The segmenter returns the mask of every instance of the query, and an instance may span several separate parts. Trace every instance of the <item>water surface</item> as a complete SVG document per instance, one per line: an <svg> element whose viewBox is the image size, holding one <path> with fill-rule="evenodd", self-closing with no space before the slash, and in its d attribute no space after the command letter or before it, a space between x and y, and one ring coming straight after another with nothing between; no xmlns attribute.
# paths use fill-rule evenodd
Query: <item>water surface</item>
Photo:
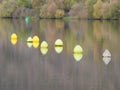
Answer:
<svg viewBox="0 0 120 90"><path fill-rule="evenodd" d="M0 90L120 90L120 52L120 30L119 21L88 21L72 20L68 21L58 20L43 20L30 22L29 24L26 24L24 20L18 20L0 19ZM34 37L35 35L39 37L39 46L37 47L31 46L33 47L27 47L27 37ZM80 54L82 56L80 61L76 61L76 58L74 56L74 49L76 45L80 45L83 50ZM106 65L103 60L103 53L106 49L110 52L111 56L111 61ZM48 44L48 46L46 54L42 55L40 44L41 46L42 41L46 41ZM61 39L64 45L58 45L58 51L62 46L63 50L60 52L55 51L55 42L57 39ZM16 44L12 44L10 38L14 32L17 36L17 40Z"/></svg>

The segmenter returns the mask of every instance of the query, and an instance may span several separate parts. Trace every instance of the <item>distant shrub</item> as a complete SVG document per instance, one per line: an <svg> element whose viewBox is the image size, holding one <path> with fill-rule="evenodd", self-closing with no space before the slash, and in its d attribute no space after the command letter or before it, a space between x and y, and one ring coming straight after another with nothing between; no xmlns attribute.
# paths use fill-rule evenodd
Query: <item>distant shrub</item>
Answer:
<svg viewBox="0 0 120 90"><path fill-rule="evenodd" d="M93 11L93 6L96 2L98 0L86 0L85 4L87 8L88 16L88 18L93 18L93 13L94 9Z"/></svg>
<svg viewBox="0 0 120 90"><path fill-rule="evenodd" d="M38 5L38 0L32 0L31 4L32 2L32 8L34 8L35 9Z"/></svg>
<svg viewBox="0 0 120 90"><path fill-rule="evenodd" d="M65 4L64 1L65 0L54 0L56 4L59 9L64 9L65 7L65 5L63 4Z"/></svg>
<svg viewBox="0 0 120 90"><path fill-rule="evenodd" d="M46 4L42 6L40 10L40 15L38 15L42 18L46 18L47 16L47 4Z"/></svg>
<svg viewBox="0 0 120 90"><path fill-rule="evenodd" d="M110 13L110 4L108 2L104 2L106 3L103 3L101 10L102 18L105 19L110 19L111 18Z"/></svg>
<svg viewBox="0 0 120 90"><path fill-rule="evenodd" d="M69 11L74 4L75 4L77 0L64 0L64 9L65 11Z"/></svg>
<svg viewBox="0 0 120 90"><path fill-rule="evenodd" d="M12 17L12 14L16 8L16 1L14 0L3 0L0 4L0 17Z"/></svg>
<svg viewBox="0 0 120 90"><path fill-rule="evenodd" d="M101 10L102 14L102 18L105 19L118 19L119 15L120 5L120 3L116 2L109 4L111 3L105 2L107 3L103 3Z"/></svg>
<svg viewBox="0 0 120 90"><path fill-rule="evenodd" d="M94 18L98 19L102 18L102 15L101 10L103 2L100 0L98 0L94 6L93 5L94 10L93 14Z"/></svg>
<svg viewBox="0 0 120 90"><path fill-rule="evenodd" d="M64 15L64 10L62 10L58 9L57 11L56 9L55 18L62 18Z"/></svg>
<svg viewBox="0 0 120 90"><path fill-rule="evenodd" d="M113 19L118 19L118 12L120 9L120 3L114 3L110 5L110 18Z"/></svg>
<svg viewBox="0 0 120 90"><path fill-rule="evenodd" d="M19 6L32 7L31 2L31 0L17 0L17 5Z"/></svg>
<svg viewBox="0 0 120 90"><path fill-rule="evenodd" d="M84 4L76 3L78 4L74 4L69 13L70 16L76 18L81 18L79 19L87 18L88 12L87 14L87 10Z"/></svg>
<svg viewBox="0 0 120 90"><path fill-rule="evenodd" d="M55 16L56 11L57 9L57 5L53 2L49 3L51 4L47 4L43 5L41 9L40 10L40 17L43 18L54 18Z"/></svg>

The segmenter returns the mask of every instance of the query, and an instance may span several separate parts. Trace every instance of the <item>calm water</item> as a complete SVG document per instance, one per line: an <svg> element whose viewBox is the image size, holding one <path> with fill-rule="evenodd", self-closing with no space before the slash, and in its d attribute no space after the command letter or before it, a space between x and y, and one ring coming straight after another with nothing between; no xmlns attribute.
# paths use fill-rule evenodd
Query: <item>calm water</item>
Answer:
<svg viewBox="0 0 120 90"><path fill-rule="evenodd" d="M69 21L55 20L43 20L31 22L29 24L25 24L24 20L10 20L0 19L0 90L120 90L120 39L120 23L117 21L81 21L73 20ZM35 35L39 37L38 47L34 45L31 47L27 47L27 38L31 36L31 37L35 36ZM43 56L40 46L42 41L46 41L48 44L48 48L46 48L46 52ZM80 45L83 50L81 53L76 53L79 54L75 57L73 53L76 45ZM106 58L111 58L106 60L111 60L107 65L103 60L103 52L106 50L110 52L106 54L111 54L111 56L106 56ZM17 39L16 43L12 43L10 39L12 33L16 33L18 39ZM55 46L55 42L58 39L62 39L63 45L59 45L56 52ZM76 61L77 56L80 61ZM61 52L57 52L61 50Z"/></svg>

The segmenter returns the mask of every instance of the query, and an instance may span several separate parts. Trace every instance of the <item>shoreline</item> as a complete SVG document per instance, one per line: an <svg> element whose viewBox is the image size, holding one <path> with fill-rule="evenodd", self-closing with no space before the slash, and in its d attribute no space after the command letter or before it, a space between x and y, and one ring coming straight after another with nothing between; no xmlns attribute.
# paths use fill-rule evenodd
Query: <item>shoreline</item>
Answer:
<svg viewBox="0 0 120 90"><path fill-rule="evenodd" d="M120 20L119 18L117 19L104 19L100 18L102 19L89 18L81 18L83 19L71 17L67 16L68 17L58 18L46 18L34 17L30 17L31 21L32 20L35 18L39 19L40 21L40 19L51 20L86 20L97 21L101 21L106 20L107 21ZM25 19L25 17L0 17L0 19Z"/></svg>

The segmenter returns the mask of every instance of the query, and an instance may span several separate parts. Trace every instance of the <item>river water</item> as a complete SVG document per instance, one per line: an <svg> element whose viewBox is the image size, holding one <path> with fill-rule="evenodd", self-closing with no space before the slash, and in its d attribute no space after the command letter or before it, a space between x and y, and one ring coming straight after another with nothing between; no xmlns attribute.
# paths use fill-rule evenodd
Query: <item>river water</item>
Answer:
<svg viewBox="0 0 120 90"><path fill-rule="evenodd" d="M6 19L0 19L0 90L120 90L120 32L120 21L103 21L71 20L44 20L32 21L26 24L25 20L21 20L17 19L16 20ZM28 37L33 38L35 35L38 39L34 41L27 42ZM11 40L11 35L18 37ZM47 44L43 44L43 49L41 45L44 40ZM44 46L48 44L49 46Z"/></svg>

